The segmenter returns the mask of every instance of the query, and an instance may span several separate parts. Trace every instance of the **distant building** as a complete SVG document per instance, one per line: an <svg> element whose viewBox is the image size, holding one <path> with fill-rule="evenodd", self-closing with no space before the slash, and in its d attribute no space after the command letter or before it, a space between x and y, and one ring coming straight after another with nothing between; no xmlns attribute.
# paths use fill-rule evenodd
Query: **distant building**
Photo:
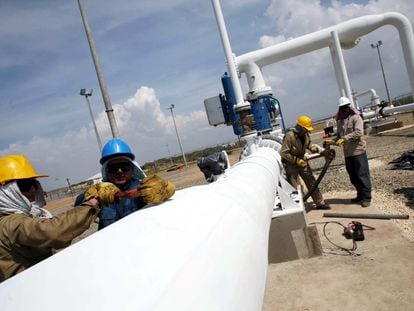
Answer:
<svg viewBox="0 0 414 311"><path fill-rule="evenodd" d="M98 173L86 179L86 182L88 182L88 184L96 184L102 182L102 177L101 172Z"/></svg>

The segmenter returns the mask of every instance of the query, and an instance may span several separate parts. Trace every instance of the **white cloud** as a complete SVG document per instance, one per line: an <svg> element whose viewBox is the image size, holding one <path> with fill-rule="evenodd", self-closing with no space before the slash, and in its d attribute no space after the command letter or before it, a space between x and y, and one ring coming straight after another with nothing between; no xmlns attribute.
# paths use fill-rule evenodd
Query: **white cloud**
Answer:
<svg viewBox="0 0 414 311"><path fill-rule="evenodd" d="M279 35L274 37L266 35L265 35L260 38L259 43L262 48L277 44L282 42L286 41L286 39L283 35Z"/></svg>
<svg viewBox="0 0 414 311"><path fill-rule="evenodd" d="M414 7L411 0L403 0L399 1L389 0L371 0L366 5L353 3L349 3L345 4L339 1L332 1L329 7L323 6L319 0L272 0L266 12L267 16L273 19L276 23L279 36L295 37L319 30L359 16L383 13L389 11L394 11L402 13L412 21L414 18Z"/></svg>
<svg viewBox="0 0 414 311"><path fill-rule="evenodd" d="M78 131L67 132L64 136L52 139L40 137L34 137L27 143L16 143L0 151L0 155L15 154L23 154L27 156L39 173L47 174L51 177L42 180L42 184L48 189L65 186L67 177L72 182L78 182L96 173L100 169L99 160L100 156L94 131L91 125L87 128L82 128ZM171 116L169 111L162 108L153 88L144 86L139 88L135 94L124 103L113 105L114 113L121 136L130 146L141 164L160 158L169 156L168 151L175 155L181 154L177 142L177 138ZM175 115L177 128L185 152L228 141L235 138L230 129L223 126L216 128L209 126L205 112L200 110L184 115ZM111 137L111 133L107 116L105 112L101 112L96 120L97 127L103 143ZM165 148L168 142L169 149Z"/></svg>

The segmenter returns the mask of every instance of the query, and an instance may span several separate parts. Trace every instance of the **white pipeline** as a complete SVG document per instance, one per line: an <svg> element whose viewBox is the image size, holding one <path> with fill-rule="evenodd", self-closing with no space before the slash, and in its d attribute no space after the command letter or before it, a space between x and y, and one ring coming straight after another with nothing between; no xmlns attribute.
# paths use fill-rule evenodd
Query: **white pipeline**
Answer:
<svg viewBox="0 0 414 311"><path fill-rule="evenodd" d="M363 117L365 120L373 118L382 116L384 117L393 115L395 113L403 112L414 111L414 103L409 103L411 104L407 104L399 106L392 106L381 108L379 108L375 110L364 112L362 112Z"/></svg>
<svg viewBox="0 0 414 311"><path fill-rule="evenodd" d="M168 201L163 204L133 213L110 226L69 247L44 261L0 284L1 311L88 310L181 310L221 310L262 310L267 268L269 227L280 174L280 157L277 151L268 147L258 147L256 152L234 166L214 183L180 190Z"/></svg>

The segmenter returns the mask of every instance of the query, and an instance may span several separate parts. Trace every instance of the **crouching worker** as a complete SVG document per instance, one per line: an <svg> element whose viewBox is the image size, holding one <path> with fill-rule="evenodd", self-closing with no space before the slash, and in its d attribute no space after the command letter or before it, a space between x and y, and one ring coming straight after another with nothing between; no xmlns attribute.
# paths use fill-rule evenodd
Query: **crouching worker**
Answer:
<svg viewBox="0 0 414 311"><path fill-rule="evenodd" d="M150 177L146 176L136 161L134 161L135 157L130 148L123 140L115 138L108 141L103 148L100 162L102 166L101 170L103 183L91 186L86 192L81 200L87 200L91 198L96 198L100 200L100 193L106 196L110 193L110 196L115 198L113 202L101 204L101 211L99 217L99 230L136 211L144 207L149 203L158 204L170 198L175 193L175 188L173 184L155 175ZM111 187L107 184L113 184L116 187Z"/></svg>
<svg viewBox="0 0 414 311"><path fill-rule="evenodd" d="M280 152L283 164L285 168L287 180L296 189L299 185L299 176L302 178L308 189L312 188L315 182L315 179L307 162L304 157L306 150L326 156L330 156L327 150L320 151L318 147L312 144L309 133L313 130L311 119L307 116L301 116L296 120L296 125L287 132L284 138ZM329 205L325 203L321 193L317 187L311 195L317 209L330 209Z"/></svg>
<svg viewBox="0 0 414 311"><path fill-rule="evenodd" d="M83 203L77 208L54 217L44 208L45 202L43 190L37 178L48 176L38 174L27 158L22 155L8 155L0 159L0 278L1 282L47 258L52 255L54 250L63 248L68 246L74 238L78 236L88 229L97 216L99 211L98 201L94 198Z"/></svg>

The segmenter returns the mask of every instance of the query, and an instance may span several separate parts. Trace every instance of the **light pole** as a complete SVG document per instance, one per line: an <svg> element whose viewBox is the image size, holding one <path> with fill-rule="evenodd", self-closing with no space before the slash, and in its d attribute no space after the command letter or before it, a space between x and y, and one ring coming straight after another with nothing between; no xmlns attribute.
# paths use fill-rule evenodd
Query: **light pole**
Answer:
<svg viewBox="0 0 414 311"><path fill-rule="evenodd" d="M96 136L100 153L102 150L102 145L101 141L97 128L93 115L89 99L89 98L87 97L92 96L92 89L89 90L83 89L80 90L80 95L85 96L85 97L89 111L92 121Z"/></svg>
<svg viewBox="0 0 414 311"><path fill-rule="evenodd" d="M376 48L377 50L380 64L383 77L384 82L387 95L388 99L389 105L393 105L392 104L388 88L384 71L382 61L381 55L379 47L382 45L382 41L380 40L375 44L371 44L372 49L373 48Z"/></svg>
<svg viewBox="0 0 414 311"><path fill-rule="evenodd" d="M113 138L118 138L120 135L117 125L110 99L107 89L103 74L96 49L94 43L89 25L87 21L86 12L83 5L83 0L78 0L78 3L81 15L85 30L91 53L98 79L107 115Z"/></svg>
<svg viewBox="0 0 414 311"><path fill-rule="evenodd" d="M168 108L171 112L172 117L174 126L176 133L179 145L179 146L181 150L182 155L185 166L187 166L187 163L185 155L178 132L176 125L175 118L173 111L174 106L172 103L171 106Z"/></svg>
<svg viewBox="0 0 414 311"><path fill-rule="evenodd" d="M70 183L69 178L66 178L66 179L68 186L70 193L71 191L71 195L73 198L74 194L72 187Z"/></svg>
<svg viewBox="0 0 414 311"><path fill-rule="evenodd" d="M171 166L173 165L173 162L170 150L169 149L168 143L167 142L166 146L170 160Z"/></svg>

